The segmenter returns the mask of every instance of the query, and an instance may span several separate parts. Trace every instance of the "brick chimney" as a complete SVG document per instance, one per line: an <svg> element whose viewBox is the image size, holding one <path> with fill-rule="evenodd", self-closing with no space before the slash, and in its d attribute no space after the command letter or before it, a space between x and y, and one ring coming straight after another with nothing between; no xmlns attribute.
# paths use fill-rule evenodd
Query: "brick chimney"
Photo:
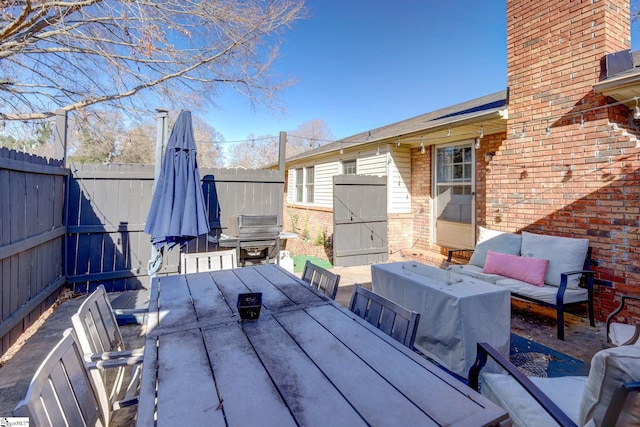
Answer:
<svg viewBox="0 0 640 427"><path fill-rule="evenodd" d="M603 173L618 174L604 150L612 145L612 122L627 123L627 107L596 109L611 100L594 92L592 87L600 78L602 58L607 54L630 48L630 5L628 0L507 0L507 44L509 107L507 133L486 176L487 211L485 212L488 224L517 231L525 229L579 236L594 228L587 216L596 215L592 209L585 213L584 204L597 187L609 185L600 178Z"/></svg>

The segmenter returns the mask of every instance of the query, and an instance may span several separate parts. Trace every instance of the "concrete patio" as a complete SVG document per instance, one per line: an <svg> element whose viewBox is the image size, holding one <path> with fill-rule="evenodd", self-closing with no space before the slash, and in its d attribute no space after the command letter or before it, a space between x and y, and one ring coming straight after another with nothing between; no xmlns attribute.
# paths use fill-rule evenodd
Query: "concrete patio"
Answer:
<svg viewBox="0 0 640 427"><path fill-rule="evenodd" d="M77 310L84 298L72 298L61 303L50 316L24 344L0 369L0 416L9 416L16 405L24 396L33 375L44 358L60 338L64 330L72 326L70 318ZM602 348L606 340L603 323L597 322L595 327L589 327L588 321L584 318L569 314L567 318L566 341L556 340L555 319L535 307L529 307L525 304L514 302L512 306L511 328L512 332L583 361L588 364L593 354ZM371 288L371 269L369 265L351 267L337 267L332 270L341 276L340 285L336 300L344 306L348 304L355 283ZM143 345L143 325L126 325L121 329L130 348ZM131 418L135 413L135 407L120 412L114 421L114 425L130 425ZM127 295L121 294L126 298L118 298L118 301L126 300Z"/></svg>

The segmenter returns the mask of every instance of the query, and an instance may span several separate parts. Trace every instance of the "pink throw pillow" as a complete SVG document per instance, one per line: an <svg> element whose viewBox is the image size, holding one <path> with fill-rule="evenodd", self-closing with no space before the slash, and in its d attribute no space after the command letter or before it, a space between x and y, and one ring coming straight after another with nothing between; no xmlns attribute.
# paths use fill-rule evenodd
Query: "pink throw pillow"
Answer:
<svg viewBox="0 0 640 427"><path fill-rule="evenodd" d="M496 274L526 282L539 287L544 286L544 282L549 262L549 260L536 258L505 254L488 250L483 273L492 274Z"/></svg>

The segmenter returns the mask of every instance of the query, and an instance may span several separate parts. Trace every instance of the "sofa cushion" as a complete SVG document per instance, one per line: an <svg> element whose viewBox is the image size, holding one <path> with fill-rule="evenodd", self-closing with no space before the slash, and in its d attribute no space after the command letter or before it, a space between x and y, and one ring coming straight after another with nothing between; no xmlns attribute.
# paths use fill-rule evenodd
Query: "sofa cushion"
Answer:
<svg viewBox="0 0 640 427"><path fill-rule="evenodd" d="M481 394L508 411L514 424L520 426L553 426L557 424L553 419L535 400L532 396L509 375L492 373L483 373L482 377ZM581 397L587 377L568 376L570 377L546 378L529 377L531 381L556 403L571 419L577 422L579 418L579 406Z"/></svg>
<svg viewBox="0 0 640 427"><path fill-rule="evenodd" d="M580 408L580 416L581 424L585 424L593 419L596 425L601 425L603 417L615 390L623 383L640 381L640 346L634 345L629 345L600 350L592 359L589 375L582 396ZM618 421L618 425L633 426L640 426L640 398L639 393L632 393L628 396Z"/></svg>
<svg viewBox="0 0 640 427"><path fill-rule="evenodd" d="M547 285L542 286L544 287L531 286L531 284L516 279L508 278L502 278L494 282L495 285L508 288L512 294L516 294L555 306L558 287ZM563 300L564 304L587 301L588 299L588 290L581 288L576 289L566 289Z"/></svg>
<svg viewBox="0 0 640 427"><path fill-rule="evenodd" d="M521 255L527 257L540 258L549 260L545 281L547 285L560 286L561 278L561 273L583 269L589 243L588 239L560 237L537 234L522 231L522 236ZM568 277L567 288L572 289L576 289L579 287L580 275L573 275Z"/></svg>
<svg viewBox="0 0 640 427"><path fill-rule="evenodd" d="M483 273L492 274L496 274L520 280L536 286L544 286L545 277L549 261L546 259L541 259L501 253L488 250Z"/></svg>
<svg viewBox="0 0 640 427"><path fill-rule="evenodd" d="M483 227L479 227L479 237L472 255L470 259L469 264L484 268L487 251L492 250L496 252L505 253L515 255L520 255L521 245L521 236L517 234L487 229Z"/></svg>

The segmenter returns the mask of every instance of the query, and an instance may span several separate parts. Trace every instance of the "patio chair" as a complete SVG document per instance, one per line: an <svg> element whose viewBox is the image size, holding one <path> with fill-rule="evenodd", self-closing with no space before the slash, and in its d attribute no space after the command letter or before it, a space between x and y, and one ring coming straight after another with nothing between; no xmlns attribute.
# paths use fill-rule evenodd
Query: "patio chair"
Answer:
<svg viewBox="0 0 640 427"><path fill-rule="evenodd" d="M225 250L209 252L181 254L181 267L180 271L184 274L211 271L215 271L227 269L232 269L237 267L237 257L235 248L230 250Z"/></svg>
<svg viewBox="0 0 640 427"><path fill-rule="evenodd" d="M120 396L121 392L125 391L126 398L132 398L137 391L143 356L144 348L127 349L124 342L116 317L116 312L112 307L104 286L100 285L93 293L89 295L72 317L72 323L79 345L82 350L87 368L98 368L102 375L102 379L109 389L109 401L114 403ZM121 310L116 310L121 314L130 314L147 312L147 309ZM126 389L122 388L129 371L131 377ZM107 368L114 368L109 373Z"/></svg>
<svg viewBox="0 0 640 427"><path fill-rule="evenodd" d="M616 316L624 310L626 301L633 301L640 302L640 296L622 295L620 304L614 311L610 313L606 320L606 333L608 344L614 346L635 344L640 336L640 323L633 324L616 322ZM638 304L632 304L637 307L638 307Z"/></svg>
<svg viewBox="0 0 640 427"><path fill-rule="evenodd" d="M39 426L106 426L110 423L112 412L122 407L137 404L136 400L118 402L114 405L109 404L104 384L100 375L95 375L93 371L86 369L83 358L83 353L78 344L75 333L71 328L63 333L63 337L47 356L34 375L24 399L18 403L13 412L13 416L29 418L30 425Z"/></svg>
<svg viewBox="0 0 640 427"><path fill-rule="evenodd" d="M335 300L339 285L340 275L331 272L307 260L305 264L302 276L302 280L306 282L311 286L318 290L331 299Z"/></svg>
<svg viewBox="0 0 640 427"><path fill-rule="evenodd" d="M348 309L411 349L413 349L420 317L419 313L412 311L365 288L356 283L354 287Z"/></svg>
<svg viewBox="0 0 640 427"><path fill-rule="evenodd" d="M508 411L512 422L517 426L549 426L553 425L570 426L621 426L636 425L640 424L640 351L640 346L621 346L601 350L592 357L589 376L571 376L551 378L527 377L513 364L487 343L477 343L477 360L469 372L469 386ZM484 373L480 377L480 372L486 363L488 355L495 360L507 373Z"/></svg>

